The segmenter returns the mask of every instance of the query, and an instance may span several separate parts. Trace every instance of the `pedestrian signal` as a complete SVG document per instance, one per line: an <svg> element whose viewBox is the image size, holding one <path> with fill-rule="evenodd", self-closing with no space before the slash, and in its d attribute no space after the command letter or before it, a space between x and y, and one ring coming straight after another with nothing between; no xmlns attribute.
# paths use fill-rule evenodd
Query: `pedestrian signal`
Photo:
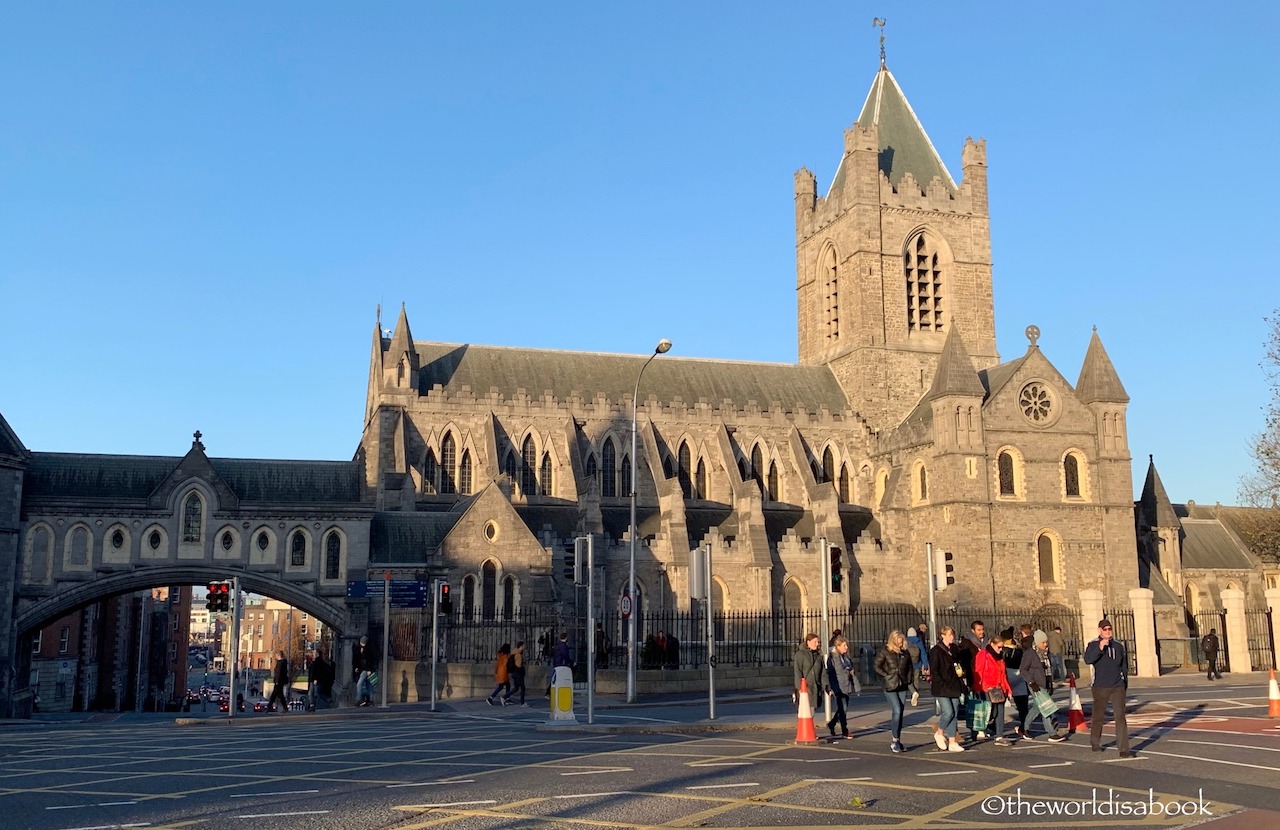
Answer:
<svg viewBox="0 0 1280 830"><path fill-rule="evenodd" d="M838 547L833 546L829 548L830 554L830 568L831 584L830 589L831 593L842 593L843 585L842 560L842 550Z"/></svg>
<svg viewBox="0 0 1280 830"><path fill-rule="evenodd" d="M452 611L452 607L450 591L450 586L446 581L439 584L439 592L438 609L441 614L449 615Z"/></svg>

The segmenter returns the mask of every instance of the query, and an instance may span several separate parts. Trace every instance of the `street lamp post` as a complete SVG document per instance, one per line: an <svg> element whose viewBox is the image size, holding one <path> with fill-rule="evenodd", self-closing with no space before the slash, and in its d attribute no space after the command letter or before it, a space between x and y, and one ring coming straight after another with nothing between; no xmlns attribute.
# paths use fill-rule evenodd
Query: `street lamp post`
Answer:
<svg viewBox="0 0 1280 830"><path fill-rule="evenodd" d="M626 699L629 704L636 701L637 640L636 621L638 606L635 599L636 593L635 582L637 539L638 532L636 511L637 497L637 439L638 397L641 379L646 368L655 357L670 350L672 344L670 340L663 338L658 343L653 352L642 366L638 374L633 395L633 414L631 427L630 515L630 544L628 594L631 600L631 607L627 625L628 637Z"/></svg>

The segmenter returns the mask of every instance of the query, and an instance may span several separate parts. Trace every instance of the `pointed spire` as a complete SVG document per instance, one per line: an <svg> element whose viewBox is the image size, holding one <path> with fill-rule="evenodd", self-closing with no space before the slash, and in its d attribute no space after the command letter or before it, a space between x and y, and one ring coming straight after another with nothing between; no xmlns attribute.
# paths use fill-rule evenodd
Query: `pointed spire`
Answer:
<svg viewBox="0 0 1280 830"><path fill-rule="evenodd" d="M410 367L416 371L419 367L417 352L413 344L413 339L410 329L405 307L403 302L394 330L389 348L391 359L397 362L407 354Z"/></svg>
<svg viewBox="0 0 1280 830"><path fill-rule="evenodd" d="M941 352L932 385L926 396L926 400L934 400L941 397L956 395L961 396L984 397L985 391L957 329L953 327L948 333Z"/></svg>
<svg viewBox="0 0 1280 830"><path fill-rule="evenodd" d="M957 190L957 186L891 72L883 65L877 73L857 121L857 127L866 130L877 128L879 168L896 189L908 172L912 175L921 189L927 189L934 178L938 178L953 193ZM844 188L845 164L843 158L827 196Z"/></svg>
<svg viewBox="0 0 1280 830"><path fill-rule="evenodd" d="M1156 527L1180 527L1180 522L1175 513L1170 500L1155 468L1153 456L1149 455L1149 465L1140 501L1142 514L1149 526Z"/></svg>
<svg viewBox="0 0 1280 830"><path fill-rule="evenodd" d="M1099 337L1095 325L1076 386L1077 397L1084 403L1105 402L1128 403L1130 399Z"/></svg>

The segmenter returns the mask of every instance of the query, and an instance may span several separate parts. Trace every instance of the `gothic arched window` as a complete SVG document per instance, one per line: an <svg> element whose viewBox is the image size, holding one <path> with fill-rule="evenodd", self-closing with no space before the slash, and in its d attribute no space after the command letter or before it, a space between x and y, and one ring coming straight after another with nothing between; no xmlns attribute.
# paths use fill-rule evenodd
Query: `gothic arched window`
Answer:
<svg viewBox="0 0 1280 830"><path fill-rule="evenodd" d="M824 451L822 459L822 482L831 482L835 481L834 456L829 446Z"/></svg>
<svg viewBox="0 0 1280 830"><path fill-rule="evenodd" d="M623 455L620 466L620 478L622 483L622 487L626 488L628 495L631 494L632 465L631 460L628 455Z"/></svg>
<svg viewBox="0 0 1280 830"><path fill-rule="evenodd" d="M828 341L838 340L840 335L839 314L839 272L835 248L829 248L825 251L820 265L821 275L824 287L824 314L826 325L826 337Z"/></svg>
<svg viewBox="0 0 1280 830"><path fill-rule="evenodd" d="M998 457L998 468L999 490L1001 496L1016 496L1014 463L1012 455L1008 452L1001 452Z"/></svg>
<svg viewBox="0 0 1280 830"><path fill-rule="evenodd" d="M341 536L336 532L332 532L326 537L325 550L325 579L333 580L340 578L341 544Z"/></svg>
<svg viewBox="0 0 1280 830"><path fill-rule="evenodd" d="M538 462L536 446L531 435L525 437L521 450L520 478L519 482L521 492L525 497L538 495L537 466Z"/></svg>
<svg viewBox="0 0 1280 830"><path fill-rule="evenodd" d="M552 495L554 492L552 473L552 463L549 453L544 453L541 462L539 480L539 487L541 495Z"/></svg>
<svg viewBox="0 0 1280 830"><path fill-rule="evenodd" d="M601 496L607 498L617 497L616 460L616 451L611 437L606 437L601 453Z"/></svg>
<svg viewBox="0 0 1280 830"><path fill-rule="evenodd" d="M440 493L447 495L455 494L457 490L456 483L456 446L452 433L447 433L441 443L440 472Z"/></svg>
<svg viewBox="0 0 1280 830"><path fill-rule="evenodd" d="M472 463L469 450L463 450L459 468L458 493L465 495L472 493Z"/></svg>
<svg viewBox="0 0 1280 830"><path fill-rule="evenodd" d="M516 582L514 576L506 576L503 581L502 616L503 620L510 620L514 618L515 614L515 592Z"/></svg>
<svg viewBox="0 0 1280 830"><path fill-rule="evenodd" d="M485 620L495 619L496 615L497 584L496 575L496 565L491 561L486 561L481 567L481 617Z"/></svg>
<svg viewBox="0 0 1280 830"><path fill-rule="evenodd" d="M1068 453L1063 460L1064 486L1065 495L1070 498L1077 498L1081 496L1080 477L1080 468L1078 459L1074 453Z"/></svg>
<svg viewBox="0 0 1280 830"><path fill-rule="evenodd" d="M682 441L678 450L677 472L682 493L685 499L693 498L691 470L691 455L687 442Z"/></svg>
<svg viewBox="0 0 1280 830"><path fill-rule="evenodd" d="M202 502L198 495L191 493L186 500L184 505L183 542L199 542L202 537Z"/></svg>
<svg viewBox="0 0 1280 830"><path fill-rule="evenodd" d="M302 531L296 531L291 538L290 547L291 567L300 567L306 565L306 538Z"/></svg>
<svg viewBox="0 0 1280 830"><path fill-rule="evenodd" d="M1048 533L1042 533L1037 540L1038 572L1039 580L1042 585L1052 585L1058 582L1057 552L1054 540Z"/></svg>
<svg viewBox="0 0 1280 830"><path fill-rule="evenodd" d="M753 447L751 455L751 474L759 489L762 495L765 493L765 484L764 480L765 472L762 452L759 443Z"/></svg>
<svg viewBox="0 0 1280 830"><path fill-rule="evenodd" d="M475 614L476 580L473 575L468 575L463 579L462 602L462 613L464 619L473 619Z"/></svg>
<svg viewBox="0 0 1280 830"><path fill-rule="evenodd" d="M943 264L938 247L926 233L920 232L908 241L903 260L906 291L908 332L941 332L944 328L944 281Z"/></svg>
<svg viewBox="0 0 1280 830"><path fill-rule="evenodd" d="M423 466L423 493L434 494L438 492L438 484L437 480L438 472L438 467L436 457L434 451L429 447L425 454Z"/></svg>
<svg viewBox="0 0 1280 830"><path fill-rule="evenodd" d="M697 465L695 476L694 499L708 499L707 475L704 460L700 458Z"/></svg>
<svg viewBox="0 0 1280 830"><path fill-rule="evenodd" d="M766 494L768 500L775 502L779 500L779 476L776 463L771 461L768 468Z"/></svg>
<svg viewBox="0 0 1280 830"><path fill-rule="evenodd" d="M838 498L841 503L851 503L851 499L850 477L847 465L841 464L838 486Z"/></svg>

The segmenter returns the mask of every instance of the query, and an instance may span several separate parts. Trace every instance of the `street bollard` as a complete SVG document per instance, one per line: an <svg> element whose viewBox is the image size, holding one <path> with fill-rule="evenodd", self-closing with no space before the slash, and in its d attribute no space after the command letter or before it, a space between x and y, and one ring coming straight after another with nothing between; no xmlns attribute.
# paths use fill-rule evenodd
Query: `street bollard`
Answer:
<svg viewBox="0 0 1280 830"><path fill-rule="evenodd" d="M549 722L553 724L564 723L577 723L573 708L573 680L571 668L564 666L554 667L552 674L551 693L551 717Z"/></svg>

